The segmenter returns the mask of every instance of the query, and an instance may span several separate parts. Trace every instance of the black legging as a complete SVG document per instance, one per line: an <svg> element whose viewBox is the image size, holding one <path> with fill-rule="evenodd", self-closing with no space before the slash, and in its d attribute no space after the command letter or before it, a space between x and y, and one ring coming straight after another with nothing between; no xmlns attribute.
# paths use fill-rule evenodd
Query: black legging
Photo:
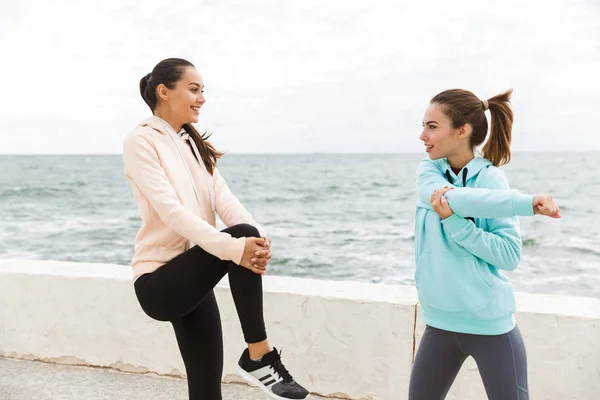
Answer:
<svg viewBox="0 0 600 400"><path fill-rule="evenodd" d="M251 344L267 339L263 315L262 282L261 276L230 261L224 261L208 253L199 246L195 246L170 261L152 273L144 274L135 281L135 292L142 308L147 315L159 321L171 321L186 369L190 400L221 400L221 382L223 367L223 342L220 315L213 290L217 283L228 273L231 290L246 342ZM223 230L234 237L259 237L259 231L249 224L239 224Z"/></svg>
<svg viewBox="0 0 600 400"><path fill-rule="evenodd" d="M528 400L528 392L526 352L522 336L518 327L505 334L497 335L482 335L455 333L426 326L411 373L409 391L409 400L440 400L445 398L464 361L471 355L476 361L489 400Z"/></svg>

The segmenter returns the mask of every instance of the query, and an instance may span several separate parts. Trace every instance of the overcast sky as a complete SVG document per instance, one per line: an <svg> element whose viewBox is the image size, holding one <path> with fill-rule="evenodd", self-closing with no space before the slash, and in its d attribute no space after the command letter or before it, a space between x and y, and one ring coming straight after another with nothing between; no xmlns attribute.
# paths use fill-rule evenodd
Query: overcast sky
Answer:
<svg viewBox="0 0 600 400"><path fill-rule="evenodd" d="M139 79L164 57L184 57L193 62L204 77L207 101L197 127L214 132L213 141L219 149L233 153L359 152L421 152L423 147L418 138L424 111L430 98L441 90L455 87L469 89L483 99L512 87L515 116L513 151L600 150L600 11L599 0L506 0L500 1L468 0L453 1L351 0L221 0L217 1L111 0L0 0L0 73L3 95L0 99L0 154L62 153L120 153L123 136L150 113L138 92Z"/></svg>

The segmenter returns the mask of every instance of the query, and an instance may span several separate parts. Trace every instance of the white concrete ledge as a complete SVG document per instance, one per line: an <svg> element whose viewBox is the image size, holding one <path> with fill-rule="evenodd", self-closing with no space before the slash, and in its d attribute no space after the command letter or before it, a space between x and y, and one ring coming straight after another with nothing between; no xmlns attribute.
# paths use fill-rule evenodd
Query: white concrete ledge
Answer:
<svg viewBox="0 0 600 400"><path fill-rule="evenodd" d="M132 289L130 269L126 266L25 260L0 260L0 356L71 364L109 367L130 372L154 372L168 375L185 376L171 325L152 320L141 311ZM423 329L414 288L347 282L336 282L267 276L264 281L267 328L272 345L284 348L284 360L297 379L315 393L357 399L380 399L393 400L406 398L413 352ZM600 392L600 299L520 294L518 319L528 350L531 399L596 399ZM224 279L216 290L223 323L225 350L225 381L240 381L234 373L235 363L245 345L231 296ZM448 399L478 399L486 398L474 363L466 363Z"/></svg>

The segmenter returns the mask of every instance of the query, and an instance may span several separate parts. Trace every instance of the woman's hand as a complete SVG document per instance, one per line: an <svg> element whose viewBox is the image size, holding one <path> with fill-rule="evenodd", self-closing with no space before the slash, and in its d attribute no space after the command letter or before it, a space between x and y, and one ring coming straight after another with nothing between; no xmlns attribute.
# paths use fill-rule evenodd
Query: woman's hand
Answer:
<svg viewBox="0 0 600 400"><path fill-rule="evenodd" d="M534 213L536 214L548 216L552 218L562 218L560 213L559 208L555 201L551 195L534 195L533 202Z"/></svg>
<svg viewBox="0 0 600 400"><path fill-rule="evenodd" d="M271 257L271 248L266 246L268 238L245 237L245 246L243 256L239 264L257 274L262 275L266 275L266 266L269 262ZM268 242L270 247L270 239Z"/></svg>
<svg viewBox="0 0 600 400"><path fill-rule="evenodd" d="M454 188L445 187L434 192L431 197L430 201L432 206L434 210L442 219L446 219L454 214L448 203L446 197L445 199L444 194Z"/></svg>
<svg viewBox="0 0 600 400"><path fill-rule="evenodd" d="M265 234L261 234L261 238L264 238L265 244L263 250L260 250L255 253L255 257L250 261L258 264L256 265L260 265L264 263L265 269L270 260L272 255L271 246L272 242L269 237ZM264 276L266 273L266 269L263 274Z"/></svg>
<svg viewBox="0 0 600 400"><path fill-rule="evenodd" d="M261 238L265 239L265 247L270 248L271 246L271 242L270 238L267 237L266 234L261 234Z"/></svg>

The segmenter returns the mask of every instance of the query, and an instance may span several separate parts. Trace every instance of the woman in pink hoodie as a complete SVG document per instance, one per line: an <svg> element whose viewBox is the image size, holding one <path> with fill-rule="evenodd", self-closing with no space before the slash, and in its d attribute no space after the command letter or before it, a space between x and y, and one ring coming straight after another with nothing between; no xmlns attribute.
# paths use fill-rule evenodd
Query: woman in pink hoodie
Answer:
<svg viewBox="0 0 600 400"><path fill-rule="evenodd" d="M140 93L154 115L142 122L124 139L123 154L126 176L131 185L143 223L135 239L135 252L132 262L135 292L142 308L151 318L172 323L186 369L190 399L221 400L221 382L223 366L223 346L220 316L213 288L228 273L232 294L247 346L239 360L238 373L275 399L304 399L309 392L297 383L283 365L278 350L270 347L264 325L262 295L262 277L271 258L271 242L262 229L231 192L216 166L218 158L222 156L191 124L198 121L199 110L205 102L203 78L191 63L182 59L172 58L161 61L140 82ZM225 231L216 230L216 214L228 227Z"/></svg>

